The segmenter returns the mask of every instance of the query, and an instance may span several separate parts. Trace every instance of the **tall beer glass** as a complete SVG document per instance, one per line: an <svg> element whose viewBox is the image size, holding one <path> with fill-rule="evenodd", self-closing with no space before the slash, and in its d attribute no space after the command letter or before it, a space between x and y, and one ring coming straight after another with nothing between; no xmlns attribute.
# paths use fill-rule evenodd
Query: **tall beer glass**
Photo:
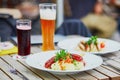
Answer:
<svg viewBox="0 0 120 80"><path fill-rule="evenodd" d="M17 54L15 58L18 59L25 59L30 53L30 39L31 25L31 20L23 19L19 20L16 21L17 35L18 49L18 56Z"/></svg>
<svg viewBox="0 0 120 80"><path fill-rule="evenodd" d="M54 44L54 37L55 27L56 13L56 4L50 3L41 3L43 4L39 4L40 12L40 19L42 34L42 41L43 39L42 50L45 51L50 50L54 50L55 49Z"/></svg>

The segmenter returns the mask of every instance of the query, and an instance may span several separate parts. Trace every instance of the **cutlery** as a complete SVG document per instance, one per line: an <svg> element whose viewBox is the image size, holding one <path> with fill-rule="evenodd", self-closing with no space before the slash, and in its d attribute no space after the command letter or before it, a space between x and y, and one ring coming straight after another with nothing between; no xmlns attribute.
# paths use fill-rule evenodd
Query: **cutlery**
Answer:
<svg viewBox="0 0 120 80"><path fill-rule="evenodd" d="M28 78L18 72L15 68L11 67L10 72L11 73L18 76L24 80L30 80Z"/></svg>

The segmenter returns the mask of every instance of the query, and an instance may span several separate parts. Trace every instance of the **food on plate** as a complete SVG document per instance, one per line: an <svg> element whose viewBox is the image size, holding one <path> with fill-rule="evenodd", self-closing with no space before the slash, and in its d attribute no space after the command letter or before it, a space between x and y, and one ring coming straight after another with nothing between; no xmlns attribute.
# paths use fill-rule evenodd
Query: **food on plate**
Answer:
<svg viewBox="0 0 120 80"><path fill-rule="evenodd" d="M52 57L48 60L47 60L45 64L45 68L48 68L54 70L79 70L85 66L85 61L84 63L83 57L77 54L72 54L64 50L60 50L60 51L56 53L56 55Z"/></svg>
<svg viewBox="0 0 120 80"><path fill-rule="evenodd" d="M97 52L103 50L105 47L105 43L103 42L98 41L97 36L93 36L87 41L80 41L80 43L78 43L77 49L87 52Z"/></svg>

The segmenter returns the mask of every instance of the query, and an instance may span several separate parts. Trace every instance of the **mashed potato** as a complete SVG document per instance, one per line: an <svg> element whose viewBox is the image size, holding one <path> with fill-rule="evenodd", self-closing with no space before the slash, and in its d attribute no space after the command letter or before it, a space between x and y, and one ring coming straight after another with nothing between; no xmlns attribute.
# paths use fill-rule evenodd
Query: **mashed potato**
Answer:
<svg viewBox="0 0 120 80"><path fill-rule="evenodd" d="M82 62L75 61L74 63L65 63L64 61L60 62L58 61L56 62L51 65L51 69L56 70L79 70L84 67L84 63Z"/></svg>

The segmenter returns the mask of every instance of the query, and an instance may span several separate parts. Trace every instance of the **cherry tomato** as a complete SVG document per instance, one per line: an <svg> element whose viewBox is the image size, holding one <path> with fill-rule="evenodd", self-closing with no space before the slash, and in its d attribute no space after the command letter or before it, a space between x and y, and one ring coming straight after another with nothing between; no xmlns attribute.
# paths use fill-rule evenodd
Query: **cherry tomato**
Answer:
<svg viewBox="0 0 120 80"><path fill-rule="evenodd" d="M51 66L55 61L54 62L55 57L50 58L47 62L46 60L45 67L46 68L51 68Z"/></svg>
<svg viewBox="0 0 120 80"><path fill-rule="evenodd" d="M102 42L100 45L101 48L104 48L105 46L106 45Z"/></svg>
<svg viewBox="0 0 120 80"><path fill-rule="evenodd" d="M73 59L73 60L82 61L83 60L82 56L81 56L77 54L71 54L71 55Z"/></svg>

